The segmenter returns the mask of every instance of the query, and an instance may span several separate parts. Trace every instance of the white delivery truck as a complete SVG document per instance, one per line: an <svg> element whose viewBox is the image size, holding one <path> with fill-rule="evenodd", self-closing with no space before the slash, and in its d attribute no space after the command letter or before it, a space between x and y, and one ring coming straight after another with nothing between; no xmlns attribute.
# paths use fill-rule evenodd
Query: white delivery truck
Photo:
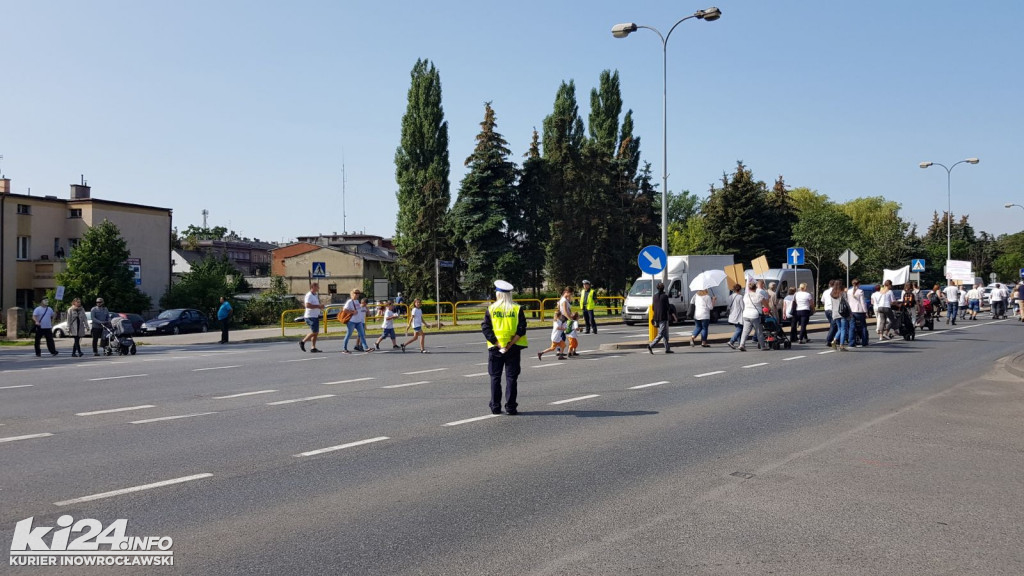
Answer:
<svg viewBox="0 0 1024 576"><path fill-rule="evenodd" d="M725 267L734 265L733 255L682 255L680 256L668 256L666 292L669 296L671 306L679 321L683 321L689 307L689 303L693 293L689 288L690 281L702 272L709 270L724 271ZM634 281L624 303L622 317L626 324L646 323L648 319L648 309L651 305L657 283L661 281L661 275L655 275L653 285L650 275L643 275ZM709 292L718 298L711 318L712 322L717 322L719 318L727 316L726 310L728 305L729 283L727 278Z"/></svg>

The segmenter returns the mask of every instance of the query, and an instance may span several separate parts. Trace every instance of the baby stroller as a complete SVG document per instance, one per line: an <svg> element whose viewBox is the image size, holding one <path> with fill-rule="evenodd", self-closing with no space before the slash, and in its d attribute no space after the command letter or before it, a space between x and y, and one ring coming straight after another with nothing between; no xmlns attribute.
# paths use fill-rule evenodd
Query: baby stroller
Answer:
<svg viewBox="0 0 1024 576"><path fill-rule="evenodd" d="M762 333L766 347L770 350L791 349L791 342L781 324L775 316L769 313L769 309L765 308L765 312L761 317L761 327Z"/></svg>
<svg viewBox="0 0 1024 576"><path fill-rule="evenodd" d="M135 355L137 351L136 344L132 338L133 328L130 321L119 316L116 316L110 320L109 325L104 323L104 339L105 343L104 352L107 356L115 355Z"/></svg>
<svg viewBox="0 0 1024 576"><path fill-rule="evenodd" d="M915 323L911 309L905 305L900 303L897 310L895 302L892 310L895 316L895 320L893 328L897 335L902 336L904 340L914 340L916 333Z"/></svg>
<svg viewBox="0 0 1024 576"><path fill-rule="evenodd" d="M920 308L915 323L916 327L929 330L934 331L934 323L935 313L938 305L929 298L922 299Z"/></svg>

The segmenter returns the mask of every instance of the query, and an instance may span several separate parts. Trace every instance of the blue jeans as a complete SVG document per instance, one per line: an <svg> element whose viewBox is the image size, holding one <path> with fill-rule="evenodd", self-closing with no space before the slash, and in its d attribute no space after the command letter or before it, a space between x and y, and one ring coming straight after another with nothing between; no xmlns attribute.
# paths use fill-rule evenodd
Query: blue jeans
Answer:
<svg viewBox="0 0 1024 576"><path fill-rule="evenodd" d="M869 344L868 340L867 313L852 313L852 317L850 320L850 334L849 343L858 343L862 346L866 346Z"/></svg>
<svg viewBox="0 0 1024 576"><path fill-rule="evenodd" d="M831 345L835 337L838 328L837 317L833 317L833 312L830 310L826 310L825 313L826 317L830 324L830 327L826 339L826 346Z"/></svg>
<svg viewBox="0 0 1024 576"><path fill-rule="evenodd" d="M365 324L361 322L354 322L350 320L346 325L347 327L347 332L343 344L343 349L348 351L348 346L349 340L354 330L357 334L357 345L361 344L363 349L367 349L369 348L366 342L365 335Z"/></svg>
<svg viewBox="0 0 1024 576"><path fill-rule="evenodd" d="M699 334L701 338L702 343L707 341L708 336L708 332L710 323L710 319L706 319L702 320L694 320L695 324L695 328L690 336L695 337Z"/></svg>
<svg viewBox="0 0 1024 576"><path fill-rule="evenodd" d="M947 302L947 322L952 322L952 324L956 324L956 319L959 311L959 307L958 302Z"/></svg>
<svg viewBox="0 0 1024 576"><path fill-rule="evenodd" d="M833 325L836 329L835 342L838 345L848 345L850 336L850 319L839 316L833 321Z"/></svg>
<svg viewBox="0 0 1024 576"><path fill-rule="evenodd" d="M739 341L743 328L743 323L734 324L735 329L734 333L728 342L735 344Z"/></svg>

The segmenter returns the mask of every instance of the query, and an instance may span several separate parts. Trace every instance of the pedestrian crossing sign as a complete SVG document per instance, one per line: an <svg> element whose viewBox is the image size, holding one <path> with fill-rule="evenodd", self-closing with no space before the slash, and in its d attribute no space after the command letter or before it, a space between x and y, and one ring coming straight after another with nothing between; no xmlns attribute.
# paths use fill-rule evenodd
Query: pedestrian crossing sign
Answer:
<svg viewBox="0 0 1024 576"><path fill-rule="evenodd" d="M314 278L325 278L326 276L325 262L312 262L312 271L311 276Z"/></svg>
<svg viewBox="0 0 1024 576"><path fill-rule="evenodd" d="M925 259L912 259L911 272L925 272Z"/></svg>

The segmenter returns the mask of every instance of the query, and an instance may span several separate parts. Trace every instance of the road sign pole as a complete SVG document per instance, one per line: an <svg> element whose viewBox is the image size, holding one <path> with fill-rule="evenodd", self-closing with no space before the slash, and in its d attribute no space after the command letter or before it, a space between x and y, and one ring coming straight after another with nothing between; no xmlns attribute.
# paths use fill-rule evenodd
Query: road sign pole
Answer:
<svg viewBox="0 0 1024 576"><path fill-rule="evenodd" d="M440 330L440 299L439 280L440 260L437 258L435 258L435 282L436 294L435 305L437 320L437 329Z"/></svg>

